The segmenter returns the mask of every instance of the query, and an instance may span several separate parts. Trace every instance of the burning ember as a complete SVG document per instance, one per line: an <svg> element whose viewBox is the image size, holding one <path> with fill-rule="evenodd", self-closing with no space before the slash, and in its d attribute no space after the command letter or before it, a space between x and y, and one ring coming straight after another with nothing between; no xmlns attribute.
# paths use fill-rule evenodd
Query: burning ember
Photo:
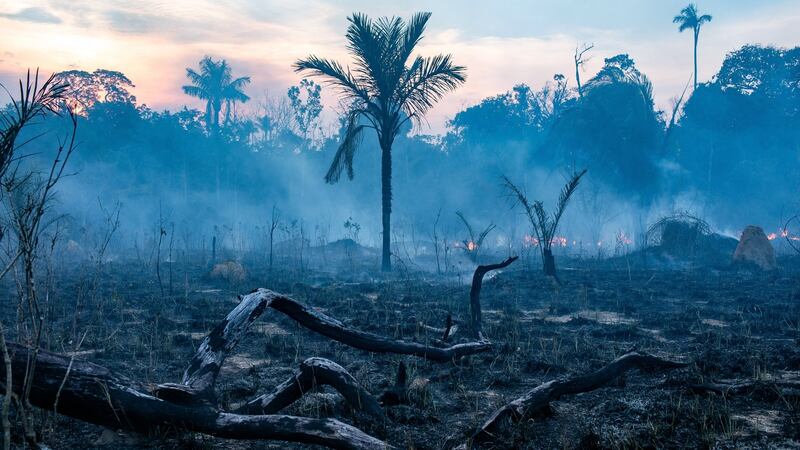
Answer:
<svg viewBox="0 0 800 450"><path fill-rule="evenodd" d="M529 235L525 235L523 239L523 244L526 248L530 246L535 247L539 245L539 241L538 239L534 237Z"/></svg>
<svg viewBox="0 0 800 450"><path fill-rule="evenodd" d="M794 241L800 241L800 236L790 235L788 230L784 228L779 228L777 233L775 232L769 233L766 238L771 241L776 239L779 237L788 239Z"/></svg>
<svg viewBox="0 0 800 450"><path fill-rule="evenodd" d="M459 241L454 242L453 247L456 248L461 248L469 252L471 252L476 251L479 247L479 246L476 242L469 240L463 240L465 241L457 242Z"/></svg>
<svg viewBox="0 0 800 450"><path fill-rule="evenodd" d="M540 242L539 242L538 238L528 235L523 236L523 245L526 247L534 247L538 246ZM569 243L568 238L561 236L555 236L551 241L551 245L554 246L567 247ZM576 241L572 241L573 246L577 245Z"/></svg>
<svg viewBox="0 0 800 450"><path fill-rule="evenodd" d="M619 243L623 245L629 245L633 244L633 239L628 236L624 231L620 231L617 237L618 244Z"/></svg>

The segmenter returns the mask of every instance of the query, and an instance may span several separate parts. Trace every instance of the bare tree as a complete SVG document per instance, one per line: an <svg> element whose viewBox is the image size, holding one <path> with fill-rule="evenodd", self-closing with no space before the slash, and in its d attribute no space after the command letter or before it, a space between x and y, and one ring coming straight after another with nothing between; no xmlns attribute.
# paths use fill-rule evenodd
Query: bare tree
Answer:
<svg viewBox="0 0 800 450"><path fill-rule="evenodd" d="M273 205L271 214L271 218L269 232L269 270L271 274L273 267L274 234L280 223L280 212L275 205Z"/></svg>
<svg viewBox="0 0 800 450"><path fill-rule="evenodd" d="M18 250L18 258L22 261L23 281L20 287L20 310L23 314L20 329L25 333L18 338L25 340L33 350L33 356L27 366L23 382L25 387L18 401L18 405L27 440L35 443L36 437L31 418L23 412L30 409L31 382L36 366L36 356L39 350L44 320L44 314L40 307L37 289L36 264L40 240L44 230L55 221L47 215L56 184L65 174L66 165L75 148L76 117L70 113L72 128L67 137L60 140L48 172L44 173L34 170L26 170L20 162L10 171L6 171L2 181L3 197L8 219L7 227L12 231ZM23 104L28 102L21 86L20 90ZM18 114L25 114L22 110L30 106L17 108ZM41 102L50 97L45 96L42 100L34 98L33 102ZM13 142L10 147L13 154L15 148ZM46 107L42 107L40 114L44 113ZM7 419L3 418L4 427ZM27 86L30 90L30 79Z"/></svg>
<svg viewBox="0 0 800 450"><path fill-rule="evenodd" d="M583 65L591 59L589 58L584 58L584 55L588 52L594 48L594 44L588 44L584 43L581 47L576 47L574 55L575 74L576 78L577 88L579 97L582 97L582 86L580 77L580 73Z"/></svg>

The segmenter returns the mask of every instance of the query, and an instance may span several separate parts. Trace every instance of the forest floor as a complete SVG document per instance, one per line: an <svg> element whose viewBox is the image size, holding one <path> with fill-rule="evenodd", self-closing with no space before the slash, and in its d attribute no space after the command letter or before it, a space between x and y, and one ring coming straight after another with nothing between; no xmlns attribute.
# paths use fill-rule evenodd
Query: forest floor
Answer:
<svg viewBox="0 0 800 450"><path fill-rule="evenodd" d="M534 271L512 266L485 281L482 292L484 334L496 344L495 350L446 364L409 356L372 354L349 347L309 331L276 311L267 310L224 364L217 387L223 406L233 406L270 390L290 377L304 359L318 355L342 365L376 398L393 384L401 360L408 368L410 404L387 407L388 422L379 424L348 410L340 396L328 387L309 394L283 412L308 417L336 417L400 448L439 449L462 442L499 407L545 381L594 371L633 348L666 358L693 363L688 368L662 373L632 373L616 385L554 401L551 416L511 426L498 436L495 448L800 448L800 393L777 390L775 380L800 380L800 272L784 271L765 273L703 269L683 271L582 268L561 268L562 287ZM469 276L443 277L423 273L345 282L341 277L323 273L273 273L251 268L246 280L234 283L208 279L205 266L175 272L171 290L162 266L163 294L151 267L117 263L104 266L95 286L90 270L76 267L55 278L47 310L53 328L45 337L44 348L96 362L130 378L150 383L177 382L202 339L237 303L237 295L262 286L293 297L357 329L395 338L430 343L439 338L420 324L442 328L449 313L462 324L468 318ZM42 441L53 448L308 448L281 442L232 441L194 434L167 433L150 437L120 435L62 416L41 413ZM697 394L686 388L691 384L714 381L758 381L756 390L742 395ZM13 285L7 285L3 310L5 323L15 323L16 301Z"/></svg>

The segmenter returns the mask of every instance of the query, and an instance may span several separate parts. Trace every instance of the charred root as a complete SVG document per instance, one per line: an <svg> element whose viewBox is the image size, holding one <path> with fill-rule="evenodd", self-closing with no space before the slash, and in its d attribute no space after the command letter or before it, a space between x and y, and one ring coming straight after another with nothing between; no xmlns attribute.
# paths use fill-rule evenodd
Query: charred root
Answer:
<svg viewBox="0 0 800 450"><path fill-rule="evenodd" d="M635 352L630 352L618 358L602 368L592 373L564 380L554 380L540 385L496 411L471 437L472 448L492 441L494 436L503 425L509 422L517 422L547 414L550 407L550 403L566 395L588 392L607 386L630 370L637 369L645 371L661 371L686 367L689 364L670 361L647 354Z"/></svg>

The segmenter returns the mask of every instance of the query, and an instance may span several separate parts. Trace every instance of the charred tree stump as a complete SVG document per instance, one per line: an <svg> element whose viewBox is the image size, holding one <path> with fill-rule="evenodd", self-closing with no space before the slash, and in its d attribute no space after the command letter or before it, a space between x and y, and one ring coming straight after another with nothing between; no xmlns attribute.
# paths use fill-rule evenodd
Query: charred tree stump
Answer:
<svg viewBox="0 0 800 450"><path fill-rule="evenodd" d="M446 320L445 328L444 328L442 336L441 341L444 342L447 340L450 335L453 325L453 323L452 314L448 313Z"/></svg>
<svg viewBox="0 0 800 450"><path fill-rule="evenodd" d="M592 373L563 380L553 380L540 385L496 411L471 437L471 449L491 441L503 423L523 421L536 416L546 414L549 410L550 402L555 401L566 395L588 392L607 386L630 370L637 369L645 371L660 371L687 367L687 363L674 362L638 352L629 352L613 361L602 368Z"/></svg>
<svg viewBox="0 0 800 450"><path fill-rule="evenodd" d="M482 339L482 326L481 313L480 294L484 277L488 272L504 268L508 266L519 258L515 256L508 258L501 263L488 265L479 265L476 269L473 275L470 293L470 312L471 316L470 329L470 337ZM448 336L445 333L445 338Z"/></svg>
<svg viewBox="0 0 800 450"><path fill-rule="evenodd" d="M405 364L400 362L395 382L393 386L385 391L381 396L380 400L383 405L388 406L402 404L407 404L409 400L408 395L407 372Z"/></svg>
<svg viewBox="0 0 800 450"><path fill-rule="evenodd" d="M328 385L337 390L352 408L363 411L378 419L384 419L385 415L383 410L376 400L367 391L360 387L355 379L341 366L329 360L322 358L309 358L302 363L299 370L288 380L277 387L273 393L260 396L248 402L235 411L241 414L273 414L282 410L290 405L317 386Z"/></svg>

